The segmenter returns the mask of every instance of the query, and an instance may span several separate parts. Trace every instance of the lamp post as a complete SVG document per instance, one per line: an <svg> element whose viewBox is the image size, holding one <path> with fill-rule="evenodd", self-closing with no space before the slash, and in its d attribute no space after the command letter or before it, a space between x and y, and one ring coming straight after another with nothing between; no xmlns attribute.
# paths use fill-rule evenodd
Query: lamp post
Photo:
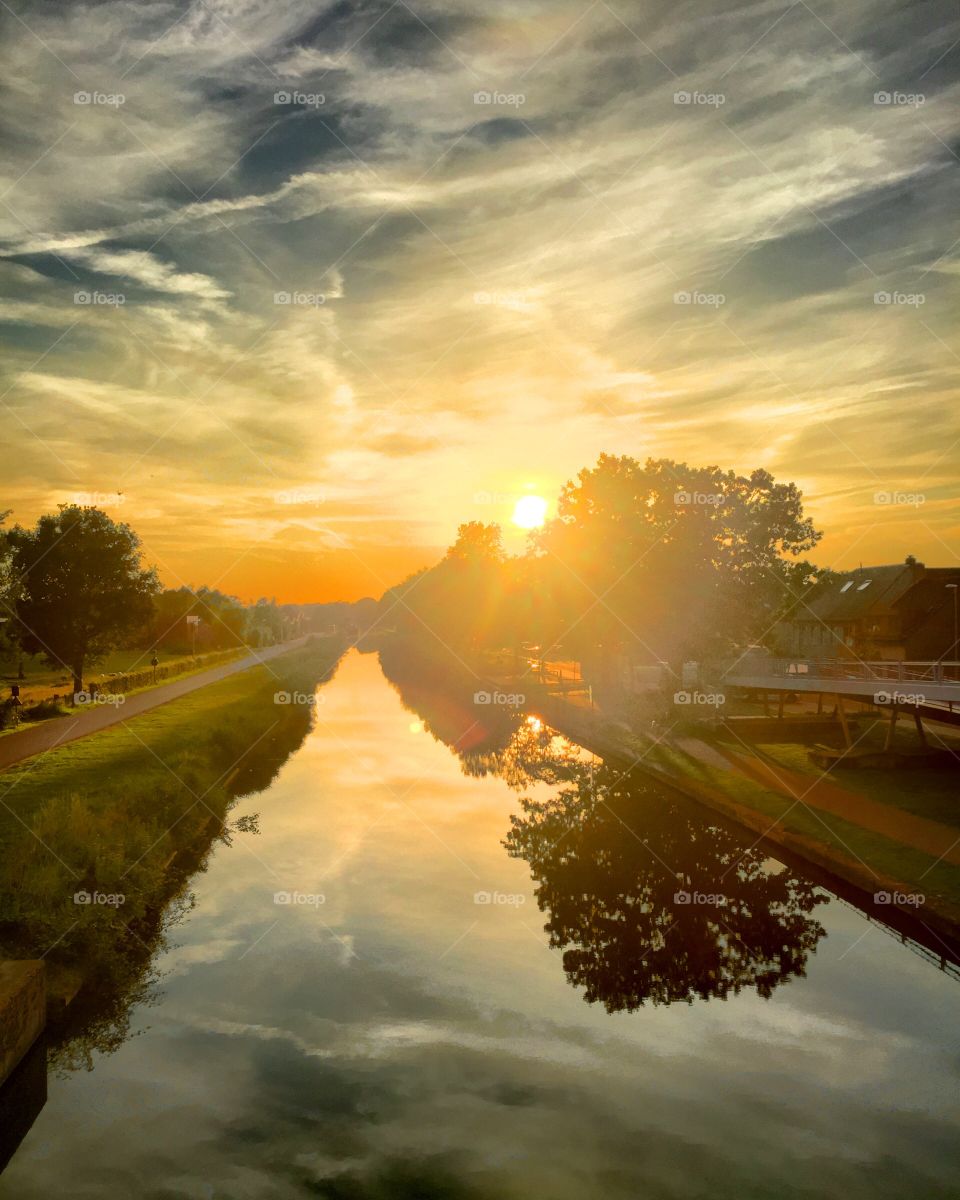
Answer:
<svg viewBox="0 0 960 1200"><path fill-rule="evenodd" d="M952 590L953 596L953 642L951 647L951 651L955 662L958 656L957 647L960 636L958 632L958 583L945 584L946 590Z"/></svg>

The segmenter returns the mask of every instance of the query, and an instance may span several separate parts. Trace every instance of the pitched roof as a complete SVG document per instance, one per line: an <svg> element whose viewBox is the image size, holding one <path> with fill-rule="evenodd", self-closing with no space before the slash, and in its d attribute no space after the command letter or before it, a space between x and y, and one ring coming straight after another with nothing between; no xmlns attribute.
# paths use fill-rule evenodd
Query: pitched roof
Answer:
<svg viewBox="0 0 960 1200"><path fill-rule="evenodd" d="M806 606L797 613L797 620L821 621L828 624L854 620L878 609L888 608L912 586L917 578L917 569L924 571L921 564L897 564L858 568L854 571L838 573L817 586Z"/></svg>

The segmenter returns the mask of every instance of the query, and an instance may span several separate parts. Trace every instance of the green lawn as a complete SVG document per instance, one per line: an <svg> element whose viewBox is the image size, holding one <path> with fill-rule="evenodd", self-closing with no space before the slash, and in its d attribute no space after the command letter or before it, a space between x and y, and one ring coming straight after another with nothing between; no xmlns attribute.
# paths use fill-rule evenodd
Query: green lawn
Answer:
<svg viewBox="0 0 960 1200"><path fill-rule="evenodd" d="M819 843L854 863L864 864L879 874L901 882L911 890L938 897L960 917L960 868L943 862L937 863L928 855L828 813L820 813L802 804L798 804L752 780L745 779L734 772L705 764L674 746L661 744L648 753L645 761L680 779L688 778L706 786L719 795L763 814L786 830ZM818 771L811 764L811 782ZM789 747L804 752L805 747Z"/></svg>
<svg viewBox="0 0 960 1200"><path fill-rule="evenodd" d="M921 768L911 771L836 767L827 776L839 786L858 792L873 800L918 816L925 817L960 829L960 763L957 770ZM809 776L811 781L823 772L810 761L807 746L794 743L778 744L764 743L758 747L770 760ZM882 731L877 730L865 737L857 748L882 747ZM931 736L931 745L938 745Z"/></svg>

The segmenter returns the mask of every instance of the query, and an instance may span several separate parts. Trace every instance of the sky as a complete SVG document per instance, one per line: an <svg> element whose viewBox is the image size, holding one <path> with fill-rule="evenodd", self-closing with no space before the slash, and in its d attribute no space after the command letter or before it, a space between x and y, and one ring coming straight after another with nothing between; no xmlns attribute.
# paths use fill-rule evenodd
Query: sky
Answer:
<svg viewBox="0 0 960 1200"><path fill-rule="evenodd" d="M837 569L917 557L933 566L960 562L958 355L960 11L950 2L731 2L443 0L36 3L3 2L0 204L0 403L4 472L0 507L25 524L62 502L93 502L135 527L167 586L208 584L242 596L306 602L374 595L438 557L464 520L502 521L512 552L525 544L509 515L523 494L554 501L561 485L604 452L770 472L799 484L824 537L813 558Z"/></svg>

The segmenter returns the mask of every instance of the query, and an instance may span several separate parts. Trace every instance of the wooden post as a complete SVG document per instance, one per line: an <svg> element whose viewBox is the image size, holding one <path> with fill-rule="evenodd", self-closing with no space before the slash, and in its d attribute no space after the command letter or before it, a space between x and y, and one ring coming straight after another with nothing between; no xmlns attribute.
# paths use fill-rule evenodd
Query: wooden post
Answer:
<svg viewBox="0 0 960 1200"><path fill-rule="evenodd" d="M849 750L853 745L851 737L842 695L838 692L835 696L836 702L836 710L843 732L846 746Z"/></svg>
<svg viewBox="0 0 960 1200"><path fill-rule="evenodd" d="M763 708L765 716L769 716L769 696L768 691L764 688L763 693Z"/></svg>
<svg viewBox="0 0 960 1200"><path fill-rule="evenodd" d="M888 751L892 748L898 715L898 708L895 703L892 708L884 746L884 752Z"/></svg>
<svg viewBox="0 0 960 1200"><path fill-rule="evenodd" d="M784 693L782 689L778 694L778 719L782 719L784 714Z"/></svg>
<svg viewBox="0 0 960 1200"><path fill-rule="evenodd" d="M920 713L918 708L914 708L914 719L921 745L925 748L927 747L927 743Z"/></svg>
<svg viewBox="0 0 960 1200"><path fill-rule="evenodd" d="M823 709L823 693L818 693L817 715L822 715Z"/></svg>

